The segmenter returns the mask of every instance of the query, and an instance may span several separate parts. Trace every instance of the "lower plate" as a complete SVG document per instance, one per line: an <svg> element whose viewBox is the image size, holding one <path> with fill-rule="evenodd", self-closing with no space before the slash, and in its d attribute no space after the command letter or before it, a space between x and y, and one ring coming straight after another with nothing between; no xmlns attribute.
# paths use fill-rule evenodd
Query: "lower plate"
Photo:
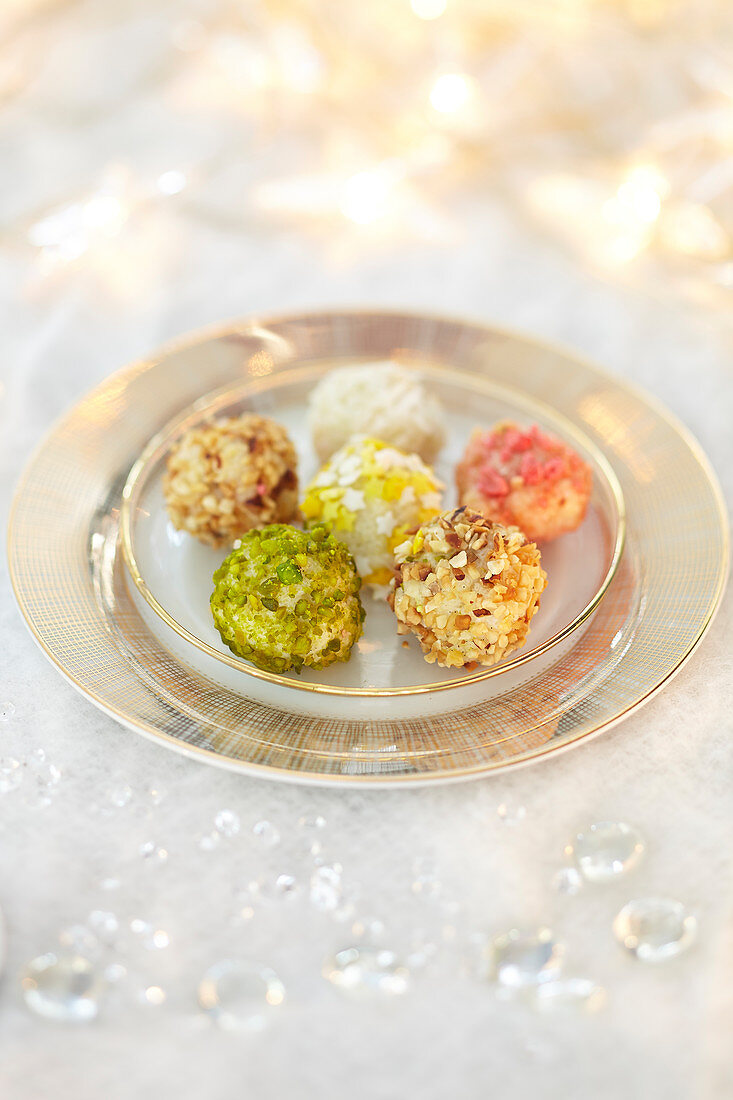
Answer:
<svg viewBox="0 0 733 1100"><path fill-rule="evenodd" d="M642 395L563 352L502 331L454 321L385 313L334 313L244 323L195 336L111 377L67 415L36 453L18 489L8 536L11 573L20 607L40 645L76 687L125 724L200 759L275 778L317 782L389 784L453 779L525 763L565 748L607 728L658 690L692 651L709 623L722 595L727 559L725 513L714 477L697 444L677 422ZM323 706L303 712L286 686L268 702L252 697L252 683L242 685L163 632L127 576L120 548L120 508L127 475L150 439L206 395L252 384L294 368L397 357L436 373L456 370L545 406L578 430L609 463L620 484L627 509L626 549L593 616L561 644L474 688L470 697L439 690L408 697L399 709L370 710L356 697L346 714Z"/></svg>

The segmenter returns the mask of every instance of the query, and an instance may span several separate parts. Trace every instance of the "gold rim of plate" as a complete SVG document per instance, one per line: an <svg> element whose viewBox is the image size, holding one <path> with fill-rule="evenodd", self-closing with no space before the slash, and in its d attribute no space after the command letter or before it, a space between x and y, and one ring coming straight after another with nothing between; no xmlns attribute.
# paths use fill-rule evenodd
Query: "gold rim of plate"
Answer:
<svg viewBox="0 0 733 1100"><path fill-rule="evenodd" d="M143 598L160 619L183 640L219 662L255 678L293 690L327 695L369 698L416 695L432 692L454 690L501 675L546 653L567 638L594 613L615 575L624 549L626 527L625 506L622 489L612 467L603 453L578 427L544 403L532 400L506 387L477 378L472 380L474 388L511 402L531 416L549 422L566 441L571 440L591 458L614 504L616 528L608 567L592 597L573 619L538 646L470 675L401 688L355 688L305 682L259 669L240 658L207 643L178 622L157 599L146 582L137 559L133 529L133 517L144 479L148 471L170 448L175 439L200 420L215 415L224 407L253 394L256 388L249 382L198 398L195 412L188 410L166 425L149 443L133 466L123 489L120 522L122 552L133 582ZM431 367L430 376L449 376L452 372L446 368ZM320 365L316 370L318 378L330 368Z"/></svg>
<svg viewBox="0 0 733 1100"><path fill-rule="evenodd" d="M688 431L659 403L562 349L509 331L458 320L397 312L345 311L251 320L198 332L111 376L62 418L30 460L13 501L8 536L10 574L19 606L36 641L68 680L98 706L125 725L193 757L257 775L300 782L393 785L448 781L524 765L575 746L611 727L651 698L687 660L711 623L724 589L728 565L728 529L722 494L703 451ZM627 517L625 548L585 630L571 637L553 663L524 661L525 681L479 704L449 713L426 713L417 697L415 718L374 720L324 718L283 712L246 698L193 670L168 651L147 627L127 588L119 520L129 471L160 427L186 415L201 397L299 364L392 358L471 372L498 386L509 380L534 403L545 405L591 443L618 478Z"/></svg>

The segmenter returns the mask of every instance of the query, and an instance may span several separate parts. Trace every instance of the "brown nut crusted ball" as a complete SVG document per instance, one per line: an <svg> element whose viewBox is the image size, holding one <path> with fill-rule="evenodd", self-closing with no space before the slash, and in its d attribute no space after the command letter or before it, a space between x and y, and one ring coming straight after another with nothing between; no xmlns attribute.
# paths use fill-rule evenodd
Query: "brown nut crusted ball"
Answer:
<svg viewBox="0 0 733 1100"><path fill-rule="evenodd" d="M540 564L540 551L516 528L506 528L463 506L419 527L416 533L395 549L396 574L388 600L398 619L398 634L416 633L427 661L446 667L461 667L473 661L490 666L524 644L531 619L538 609L540 597L548 580Z"/></svg>
<svg viewBox="0 0 733 1100"><path fill-rule="evenodd" d="M187 532L203 542L216 547L231 543L250 529L272 523L290 521L297 510L298 483L296 471L297 459L294 447L284 428L270 419L253 414L245 414L237 418L220 419L190 430L173 447L169 456L163 486L169 517L176 528Z"/></svg>

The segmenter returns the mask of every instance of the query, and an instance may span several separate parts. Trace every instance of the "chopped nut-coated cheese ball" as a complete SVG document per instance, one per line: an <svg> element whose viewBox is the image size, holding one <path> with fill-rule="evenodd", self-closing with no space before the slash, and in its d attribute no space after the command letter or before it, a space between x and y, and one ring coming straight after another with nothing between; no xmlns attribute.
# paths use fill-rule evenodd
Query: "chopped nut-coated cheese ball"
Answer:
<svg viewBox="0 0 733 1100"><path fill-rule="evenodd" d="M399 634L416 633L427 661L446 667L462 667L471 661L490 666L523 645L547 582L538 550L517 528L505 528L462 506L431 521L396 548L396 573L388 600L396 615Z"/></svg>
<svg viewBox="0 0 733 1100"><path fill-rule="evenodd" d="M173 446L169 456L163 486L169 517L174 526L213 546L230 544L250 529L274 522L292 520L297 510L298 483L296 451L284 428L270 419L253 414L245 414L237 418L221 419L190 430Z"/></svg>

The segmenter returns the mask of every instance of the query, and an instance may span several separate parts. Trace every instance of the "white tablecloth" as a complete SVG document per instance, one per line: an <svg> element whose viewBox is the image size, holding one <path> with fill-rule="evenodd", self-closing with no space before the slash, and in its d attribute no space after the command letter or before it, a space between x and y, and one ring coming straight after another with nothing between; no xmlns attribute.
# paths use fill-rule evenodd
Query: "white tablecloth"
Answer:
<svg viewBox="0 0 733 1100"><path fill-rule="evenodd" d="M620 726L575 750L527 769L465 784L396 791L325 790L258 781L192 762L117 725L74 691L35 647L15 606L3 572L3 698L16 709L0 728L1 756L20 760L24 782L0 798L0 903L7 919L8 959L0 990L2 1100L234 1097L509 1097L699 1100L733 1095L730 1056L733 897L731 886L731 601L727 602L693 658L659 696ZM731 417L731 329L720 315L670 289L593 273L516 216L510 203L471 191L450 213L450 237L441 243L391 237L354 224L320 230L235 216L237 179L221 182L225 217L202 216L185 191L163 208L143 204L118 234L70 262L42 256L26 233L52 208L92 189L113 161L147 177L181 167L180 148L192 137L166 131L163 88L126 89L93 118L67 98L55 112L53 87L39 79L0 117L4 171L1 239L3 513L23 464L57 417L112 370L197 326L250 315L352 305L411 309L466 316L558 341L645 388L671 408L702 442L730 496L733 480ZM114 912L121 929L102 961L121 960L130 972L89 1024L58 1024L34 1016L23 1002L18 975L29 959L58 947L58 935L96 910ZM476 975L479 936L547 924L565 945L567 973L592 978L608 991L607 1006L597 1014L541 1015ZM287 998L262 1033L244 1036L221 1031L196 1008L196 986L207 966L225 957L244 957L277 970ZM368 916L383 921L382 944L404 958L421 938L436 947L422 967L416 959L407 994L362 1002L346 998L320 975L326 956L355 941L354 921ZM563 897L551 884L574 829L592 820L626 820L642 831L648 847L640 868L610 885ZM625 956L611 934L612 917L630 897L661 894L680 899L699 917L699 942L684 956L656 968ZM307 898L313 859L303 849L299 817L321 814L324 858L343 865L345 912L321 913ZM250 881L282 872L296 877L295 897L257 904L248 919L240 893ZM49 806L32 805L39 747L61 774ZM241 832L206 851L199 846L222 808L240 815ZM148 950L128 927L136 918L168 933L170 946ZM434 863L440 887L415 893L411 888L420 859ZM250 831L262 819L278 828L281 843L268 849ZM137 993L154 985L165 991L164 1004L144 1004ZM496 813L500 803L527 813L513 826ZM129 804L115 807L109 792L128 784ZM147 841L167 851L167 860L139 854Z"/></svg>

